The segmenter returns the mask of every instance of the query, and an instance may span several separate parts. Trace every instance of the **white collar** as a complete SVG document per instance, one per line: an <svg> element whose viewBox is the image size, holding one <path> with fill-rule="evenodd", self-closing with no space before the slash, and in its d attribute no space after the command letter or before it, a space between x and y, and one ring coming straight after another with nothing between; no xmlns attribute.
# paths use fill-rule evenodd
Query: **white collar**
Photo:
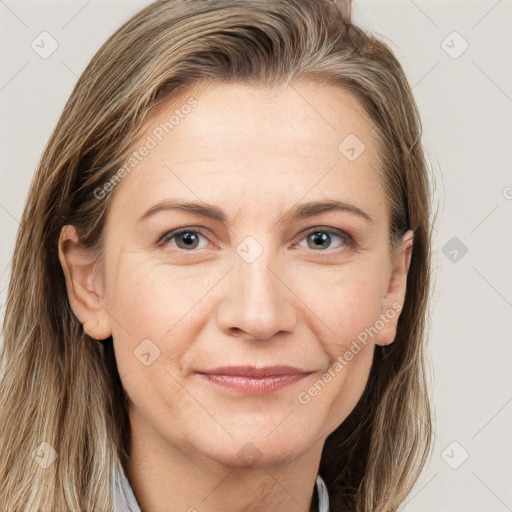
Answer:
<svg viewBox="0 0 512 512"><path fill-rule="evenodd" d="M132 489L121 464L119 463L113 470L114 493L115 499L114 508L114 512L142 512L135 497ZM319 499L319 512L330 512L328 494L326 486L319 474L316 479L317 488Z"/></svg>

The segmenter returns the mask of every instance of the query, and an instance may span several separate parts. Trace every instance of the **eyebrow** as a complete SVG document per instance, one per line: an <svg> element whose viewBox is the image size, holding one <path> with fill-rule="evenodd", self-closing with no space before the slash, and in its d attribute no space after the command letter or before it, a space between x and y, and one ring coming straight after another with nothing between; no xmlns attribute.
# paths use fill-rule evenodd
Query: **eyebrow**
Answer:
<svg viewBox="0 0 512 512"><path fill-rule="evenodd" d="M225 212L217 206L201 202L174 199L170 199L157 204L148 209L137 221L140 222L159 212L166 211L177 211L190 213L227 224L228 218ZM336 211L340 211L356 215L370 223L374 222L369 214L357 207L343 202L332 200L326 200L322 201L315 201L297 205L282 217L282 223L289 223L293 221L311 217L327 212Z"/></svg>

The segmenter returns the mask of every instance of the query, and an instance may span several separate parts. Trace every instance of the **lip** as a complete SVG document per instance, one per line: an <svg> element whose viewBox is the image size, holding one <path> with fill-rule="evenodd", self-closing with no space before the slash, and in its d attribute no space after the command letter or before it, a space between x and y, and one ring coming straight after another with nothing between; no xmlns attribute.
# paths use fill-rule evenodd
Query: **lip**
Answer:
<svg viewBox="0 0 512 512"><path fill-rule="evenodd" d="M264 367L242 366L219 367L213 370L201 371L195 372L202 378L217 386L238 394L259 395L271 393L296 382L313 373L295 367L278 365Z"/></svg>

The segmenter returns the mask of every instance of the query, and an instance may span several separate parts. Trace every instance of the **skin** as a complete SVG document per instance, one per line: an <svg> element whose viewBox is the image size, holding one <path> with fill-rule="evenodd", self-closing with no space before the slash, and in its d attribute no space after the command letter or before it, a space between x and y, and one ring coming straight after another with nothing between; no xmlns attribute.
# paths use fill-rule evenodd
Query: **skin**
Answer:
<svg viewBox="0 0 512 512"><path fill-rule="evenodd" d="M274 90L236 83L199 84L192 92L198 103L115 188L104 232L104 253L99 266L78 242L73 226L62 228L59 251L73 310L89 335L100 340L112 335L119 373L130 398L131 461L127 472L142 510L152 511L309 511L325 438L343 422L359 399L367 382L375 346L393 342L399 314L388 320L382 329L353 357L307 405L297 400L348 350L357 336L404 300L413 232L405 233L402 246L390 252L386 199L377 169L376 145L368 117L351 93L338 87L293 81ZM200 378L195 371L236 364L290 364L312 372L309 376L274 393L242 396L223 391ZM164 211L137 221L151 206L170 198L199 200L222 207L229 220L225 223L186 212ZM373 222L348 211L328 211L307 219L285 220L286 213L299 203L328 199L350 204L366 212ZM156 127L186 102L186 98L160 107L133 149L139 148ZM355 134L367 147L355 161L349 161L337 146L350 134ZM157 244L165 232L189 227L203 230L190 249L179 235ZM250 235L263 251L249 264L237 251L240 247L255 251L243 241ZM328 227L349 235L356 245L335 234L322 243L307 233ZM146 338L145 350L156 358L147 366L134 354ZM244 454L254 454L252 466Z"/></svg>

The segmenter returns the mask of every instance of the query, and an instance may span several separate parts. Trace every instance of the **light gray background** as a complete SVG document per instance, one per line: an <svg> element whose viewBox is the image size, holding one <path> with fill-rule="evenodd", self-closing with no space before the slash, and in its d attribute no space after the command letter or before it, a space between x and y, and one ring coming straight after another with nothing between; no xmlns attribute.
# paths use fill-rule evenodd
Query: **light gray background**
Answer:
<svg viewBox="0 0 512 512"><path fill-rule="evenodd" d="M432 391L436 410L435 445L429 465L403 508L407 512L431 511L496 512L512 511L512 228L512 33L512 0L446 1L417 0L356 0L354 21L387 37L407 72L423 117L425 145L436 169L440 215L435 238L437 289L433 300L431 348L433 375ZM0 303L3 308L14 239L32 176L46 143L79 74L102 43L124 21L149 2L145 0L116 1L84 0L49 1L0 0L0 141L2 157L0 167ZM45 60L30 47L32 42L49 49L49 40L41 43L42 32L47 30L60 46Z"/></svg>

